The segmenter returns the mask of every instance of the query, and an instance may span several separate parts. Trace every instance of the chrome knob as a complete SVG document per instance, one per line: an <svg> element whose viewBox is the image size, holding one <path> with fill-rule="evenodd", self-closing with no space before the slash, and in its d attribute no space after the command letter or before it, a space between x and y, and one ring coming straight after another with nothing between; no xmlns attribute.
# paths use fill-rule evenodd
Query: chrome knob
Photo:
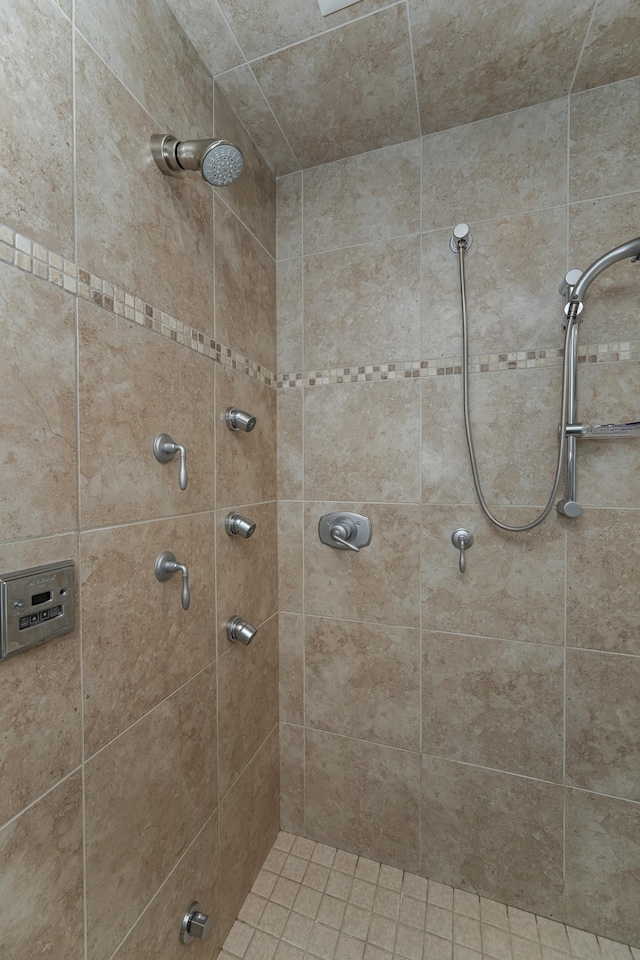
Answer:
<svg viewBox="0 0 640 960"><path fill-rule="evenodd" d="M198 902L193 902L184 916L182 921L180 935L180 941L184 944L190 943L192 939L208 940L211 936L213 929L213 922L211 917L203 913L201 906Z"/></svg>
<svg viewBox="0 0 640 960"><path fill-rule="evenodd" d="M256 417L246 412L230 406L225 413L225 420L230 430L235 431L241 430L248 433L252 431L256 425Z"/></svg>
<svg viewBox="0 0 640 960"><path fill-rule="evenodd" d="M237 513L233 512L225 518L225 528L229 536L240 536L246 539L252 536L256 528L256 523L251 521Z"/></svg>
<svg viewBox="0 0 640 960"><path fill-rule="evenodd" d="M180 456L179 481L180 490L186 490L188 482L186 460L186 451L185 447L174 442L168 434L162 433L156 436L153 443L153 451L156 458L159 462L164 463L170 462L177 452Z"/></svg>
<svg viewBox="0 0 640 960"><path fill-rule="evenodd" d="M236 615L228 621L226 628L227 637L231 643L239 641L248 646L252 641L257 633L257 629Z"/></svg>
<svg viewBox="0 0 640 960"><path fill-rule="evenodd" d="M355 552L360 552L360 548L348 542L354 531L353 527L347 519L341 522L333 524L330 529L329 534L333 541Z"/></svg>
<svg viewBox="0 0 640 960"><path fill-rule="evenodd" d="M188 578L188 568L184 565L177 562L174 554L169 551L163 551L156 559L154 567L154 572L157 579L162 582L167 580L176 572L182 573L182 583L181 598L182 606L185 611L189 609L190 603L190 592Z"/></svg>

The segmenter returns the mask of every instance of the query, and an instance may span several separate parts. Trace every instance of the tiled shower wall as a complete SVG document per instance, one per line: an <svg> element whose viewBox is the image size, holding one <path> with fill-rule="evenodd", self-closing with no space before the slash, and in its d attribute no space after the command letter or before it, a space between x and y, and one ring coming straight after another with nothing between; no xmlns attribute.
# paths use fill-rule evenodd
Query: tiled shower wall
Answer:
<svg viewBox="0 0 640 960"><path fill-rule="evenodd" d="M285 177L278 182L278 431L282 828L615 939L639 943L640 855L640 630L637 594L640 530L637 441L581 443L578 458L582 518L570 522L553 511L544 525L526 534L502 534L484 519L474 495L463 429L458 261L448 248L452 225L468 220L474 240L467 259L472 362L471 405L480 472L488 501L508 524L526 523L545 505L554 471L561 382L562 306L557 287L567 268L584 267L604 251L640 233L640 79L621 82ZM597 280L588 293L580 335L579 415L586 423L637 420L640 412L640 267L625 261ZM336 509L357 510L373 520L373 543L359 554L330 549L317 539L318 517ZM462 525L476 538L462 576L450 535Z"/></svg>
<svg viewBox="0 0 640 960"><path fill-rule="evenodd" d="M1 423L0 566L3 572L71 557L76 561L76 628L72 634L0 664L0 953L4 960L45 957L55 960L170 960L183 952L177 936L184 911L196 898L215 919L215 935L198 953L214 958L278 830L276 487L275 292L275 181L162 1L76 0L74 24L69 0L19 0L0 5L0 113L4 137L0 184ZM168 130L180 137L212 135L215 98L216 132L240 144L247 162L242 180L225 191L213 191L195 174L176 181L161 175L150 157L149 135ZM191 610L181 610L179 576L161 585L152 574L155 557L167 548L190 568ZM187 449L189 489L179 492L177 461L161 466L152 455L153 437L164 430ZM234 542L222 531L225 514L238 507L259 524L252 541ZM261 627L252 647L228 644L223 625L235 613ZM253 411L259 422L252 435L232 434L220 419L229 404Z"/></svg>

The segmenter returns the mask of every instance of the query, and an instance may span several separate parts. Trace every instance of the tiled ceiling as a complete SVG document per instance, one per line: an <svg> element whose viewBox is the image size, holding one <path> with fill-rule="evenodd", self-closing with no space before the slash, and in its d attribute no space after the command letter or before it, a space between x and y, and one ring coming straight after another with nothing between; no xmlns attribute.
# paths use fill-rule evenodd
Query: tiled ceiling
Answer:
<svg viewBox="0 0 640 960"><path fill-rule="evenodd" d="M462 0L362 0L342 11L322 18L316 0L168 0L171 8L277 176L370 150L640 74L640 0Z"/></svg>

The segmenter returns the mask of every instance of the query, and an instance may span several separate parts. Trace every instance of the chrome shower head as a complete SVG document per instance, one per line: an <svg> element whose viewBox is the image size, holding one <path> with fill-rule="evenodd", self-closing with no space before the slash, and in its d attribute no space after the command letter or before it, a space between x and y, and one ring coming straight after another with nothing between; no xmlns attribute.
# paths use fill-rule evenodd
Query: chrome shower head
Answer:
<svg viewBox="0 0 640 960"><path fill-rule="evenodd" d="M199 171L205 180L213 186L226 186L236 181L243 170L243 156L240 150L228 141L222 139L216 140L207 139L180 141L168 134L154 134L151 139L151 149L153 157L160 170L166 175L179 176L186 170Z"/></svg>

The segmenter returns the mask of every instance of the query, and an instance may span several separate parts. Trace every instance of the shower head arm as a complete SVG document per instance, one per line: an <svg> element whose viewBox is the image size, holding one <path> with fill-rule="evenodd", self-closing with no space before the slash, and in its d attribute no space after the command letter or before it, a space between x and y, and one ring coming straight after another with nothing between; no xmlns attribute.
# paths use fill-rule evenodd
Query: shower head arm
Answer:
<svg viewBox="0 0 640 960"><path fill-rule="evenodd" d="M176 159L180 167L184 170L200 171L203 159L208 150L220 144L226 144L228 141L212 139L198 139L178 142L176 148Z"/></svg>
<svg viewBox="0 0 640 960"><path fill-rule="evenodd" d="M600 257L583 272L571 291L570 303L581 303L588 288L594 279L603 271L618 261L628 258L638 259L640 255L640 236L617 247Z"/></svg>

